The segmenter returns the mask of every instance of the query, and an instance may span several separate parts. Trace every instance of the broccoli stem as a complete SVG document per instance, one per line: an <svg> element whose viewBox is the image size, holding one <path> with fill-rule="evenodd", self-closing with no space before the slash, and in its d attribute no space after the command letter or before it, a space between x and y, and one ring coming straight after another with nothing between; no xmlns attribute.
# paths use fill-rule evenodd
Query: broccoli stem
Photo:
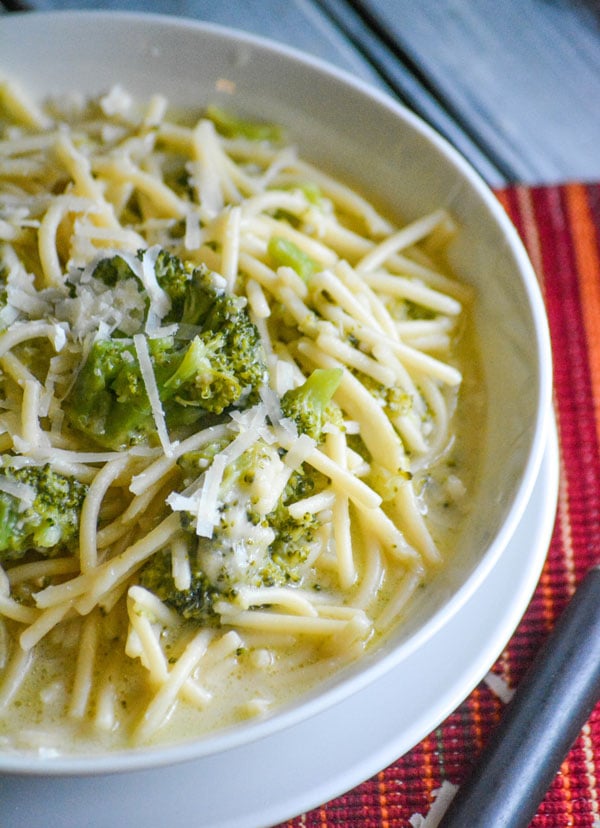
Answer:
<svg viewBox="0 0 600 828"><path fill-rule="evenodd" d="M197 335L192 341L185 353L184 357L176 371L165 381L163 386L164 390L163 397L167 399L177 392L180 387L191 379L200 371L207 371L209 368L209 361L207 357L207 348L204 342Z"/></svg>
<svg viewBox="0 0 600 828"><path fill-rule="evenodd" d="M282 137L282 131L280 126L272 123L248 121L235 116L214 105L209 105L206 110L206 115L214 124L220 134L232 138L239 137L254 141L260 141L279 142Z"/></svg>
<svg viewBox="0 0 600 828"><path fill-rule="evenodd" d="M294 391L299 395L303 397L305 401L309 406L323 410L331 401L341 381L343 374L343 368L332 368L330 369L315 369L301 386Z"/></svg>
<svg viewBox="0 0 600 828"><path fill-rule="evenodd" d="M301 386L286 392L282 397L281 406L284 416L294 420L299 432L307 434L318 442L321 436L323 426L333 418L335 412L331 406L332 399L341 381L343 374L343 368L333 368L331 369L315 369Z"/></svg>
<svg viewBox="0 0 600 828"><path fill-rule="evenodd" d="M287 266L292 268L304 281L308 281L309 277L317 270L317 265L311 257L290 240L277 236L272 236L268 243L268 253L274 261L277 266Z"/></svg>

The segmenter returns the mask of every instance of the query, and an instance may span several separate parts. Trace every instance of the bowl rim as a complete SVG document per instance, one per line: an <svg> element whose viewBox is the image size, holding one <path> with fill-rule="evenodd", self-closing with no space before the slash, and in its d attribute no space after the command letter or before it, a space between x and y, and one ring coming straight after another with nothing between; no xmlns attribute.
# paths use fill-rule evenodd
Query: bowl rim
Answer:
<svg viewBox="0 0 600 828"><path fill-rule="evenodd" d="M121 748L109 752L64 754L48 757L29 751L0 751L0 773L31 775L86 775L143 770L206 757L261 739L313 716L363 688L394 667L432 635L461 608L491 571L521 520L539 473L553 419L552 396L552 356L549 327L540 285L521 238L496 196L480 175L452 144L419 116L387 92L320 58L278 41L232 27L188 17L141 11L65 9L10 14L0 17L0 34L5 30L52 25L52 21L85 25L120 26L127 22L139 26L197 32L199 36L215 36L232 44L241 44L300 65L304 71L323 74L375 102L432 144L468 183L496 223L515 261L526 294L538 351L537 372L538 400L532 440L519 483L513 494L503 524L486 548L479 562L452 596L417 630L390 652L370 660L365 669L345 677L328 687L312 691L291 704L280 707L270 716L206 734L190 741L161 744L138 748Z"/></svg>

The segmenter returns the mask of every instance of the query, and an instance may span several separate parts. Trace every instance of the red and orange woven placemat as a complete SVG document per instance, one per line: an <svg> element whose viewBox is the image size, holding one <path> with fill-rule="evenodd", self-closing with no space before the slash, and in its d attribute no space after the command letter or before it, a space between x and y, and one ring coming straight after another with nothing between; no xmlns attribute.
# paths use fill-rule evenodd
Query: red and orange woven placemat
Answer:
<svg viewBox="0 0 600 828"><path fill-rule="evenodd" d="M600 184L569 184L547 187L514 187L497 194L521 235L542 284L549 320L554 354L555 406L560 442L560 486L557 518L547 560L534 596L518 628L493 668L511 687L515 687L586 571L600 560ZM287 828L409 828L416 823L415 814L426 815L444 779L458 785L467 777L489 735L501 717L503 704L485 683L480 684L455 711L419 744L379 774L342 796L285 824ZM533 821L531 828L600 827L600 711L597 707L568 756Z"/></svg>

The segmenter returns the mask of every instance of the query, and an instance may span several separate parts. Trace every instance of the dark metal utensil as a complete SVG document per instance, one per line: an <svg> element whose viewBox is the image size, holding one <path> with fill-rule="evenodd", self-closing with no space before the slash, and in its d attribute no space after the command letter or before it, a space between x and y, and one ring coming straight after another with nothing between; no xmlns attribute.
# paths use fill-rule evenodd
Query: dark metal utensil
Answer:
<svg viewBox="0 0 600 828"><path fill-rule="evenodd" d="M528 828L562 762L600 697L600 567L594 567L585 577L547 641L528 670L507 707L502 721L477 763L473 776L461 786L438 828Z"/></svg>

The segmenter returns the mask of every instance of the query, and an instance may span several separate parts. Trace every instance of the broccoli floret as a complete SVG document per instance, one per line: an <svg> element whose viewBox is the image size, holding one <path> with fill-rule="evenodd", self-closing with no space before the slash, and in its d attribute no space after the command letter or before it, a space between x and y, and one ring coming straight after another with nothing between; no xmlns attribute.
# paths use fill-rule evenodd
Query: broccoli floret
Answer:
<svg viewBox="0 0 600 828"><path fill-rule="evenodd" d="M184 306L188 292L191 288L192 276L194 272L194 266L182 260L165 250L161 250L156 259L155 266L155 273L158 284L167 294L171 301L171 309L164 320L165 324L182 320Z"/></svg>
<svg viewBox="0 0 600 828"><path fill-rule="evenodd" d="M240 587L267 587L283 585L299 578L292 576L301 560L295 561L292 555L286 561L282 553L279 561L266 552L255 555L247 549L242 554L239 545L235 548L225 530L221 531L212 539L196 538L190 529L191 542L195 546L188 552L191 572L191 583L188 589L177 589L172 572L172 559L169 551L164 550L152 556L140 572L140 584L153 592L185 619L209 625L219 625L219 617L214 604L219 600L234 601ZM244 561L240 567L240 554Z"/></svg>
<svg viewBox="0 0 600 828"><path fill-rule="evenodd" d="M172 305L167 321L183 322L183 329L172 337L148 339L147 343L159 395L169 429L187 427L196 423L209 424L214 417L233 407L244 407L257 401L260 387L266 380L267 371L260 337L248 314L244 301L224 290L220 278L203 266L195 267L162 250L156 260L157 281L169 295ZM103 446L119 450L135 444L156 442L156 427L146 387L133 343L123 338L114 337L95 341L64 403L65 414L72 426ZM103 267L107 279L127 272L112 257Z"/></svg>
<svg viewBox="0 0 600 828"><path fill-rule="evenodd" d="M95 342L64 404L65 413L72 426L103 446L119 450L138 444L151 444L156 442L156 425L149 397L139 364L135 346L128 340L109 338ZM167 424L171 428L192 425L213 412L221 413L225 408L237 402L241 395L241 388L233 376L229 384L222 380L215 367L211 372L210 356L214 353L214 366L225 358L215 349L207 348L204 362L193 356L198 349L194 341L187 349L171 337L148 339L148 350Z"/></svg>
<svg viewBox="0 0 600 828"><path fill-rule="evenodd" d="M325 424L340 419L340 413L338 408L332 404L332 398L340 383L344 372L340 367L331 369L315 369L301 386L287 391L282 397L281 406L284 416L291 419L296 423L299 433L306 434L319 442Z"/></svg>
<svg viewBox="0 0 600 828"><path fill-rule="evenodd" d="M171 308L163 321L167 324L181 320L183 308L194 267L165 250L161 250L155 259L154 268L157 283L164 290L171 302ZM143 286L126 260L119 254L99 260L93 271L92 277L108 287L114 287L117 283L130 279L138 281L139 292L143 292ZM137 258L142 262L147 252L142 249L137 251Z"/></svg>
<svg viewBox="0 0 600 828"><path fill-rule="evenodd" d="M186 288L183 298L180 321L186 324L194 326L201 326L217 298L219 294L223 292L223 288L216 277L206 266L201 265L192 270L186 283Z"/></svg>
<svg viewBox="0 0 600 828"><path fill-rule="evenodd" d="M257 402L259 389L267 379L267 372L264 353L257 328L252 322L248 313L245 300L226 291L217 278L204 265L193 269L188 283L181 314L181 323L202 329L199 335L214 363L214 374L235 376L235 388L238 396L230 401L229 406L236 403L243 397L244 405L251 405Z"/></svg>
<svg viewBox="0 0 600 828"><path fill-rule="evenodd" d="M182 590L176 587L172 573L172 561L170 552L163 550L154 555L144 567L140 574L140 584L155 594L163 601L185 619L212 625L218 625L218 618L213 606L214 600L219 594L203 572L198 567L195 554L190 553L191 580L189 589Z"/></svg>
<svg viewBox="0 0 600 828"><path fill-rule="evenodd" d="M96 265L92 274L93 278L99 280L108 287L114 287L118 282L136 278L134 273L129 264L119 255L111 256L113 257L101 259Z"/></svg>
<svg viewBox="0 0 600 828"><path fill-rule="evenodd" d="M7 482L6 489L12 483L23 485L28 496L26 500L5 491L0 491L0 560L7 561L22 558L30 549L51 558L68 548L77 540L81 509L88 490L88 486L74 478L55 472L49 464L42 467L4 468L0 471L0 478Z"/></svg>
<svg viewBox="0 0 600 828"><path fill-rule="evenodd" d="M225 599L233 602L241 587L271 587L300 583L304 563L308 557L319 523L316 517L308 514L299 519L294 519L282 508L254 528L256 534L261 533L272 542L262 548L240 550L240 541L234 542L232 528L225 523L211 540L195 537L192 526L188 524L188 532L195 547L189 551L191 582L188 589L177 589L172 572L172 561L170 552L164 550L152 556L140 572L140 583L186 619L217 626L220 621L214 607L216 601ZM274 539L272 529L277 533Z"/></svg>
<svg viewBox="0 0 600 828"><path fill-rule="evenodd" d="M213 274L204 267L198 267L193 271L189 284L183 308L181 321L185 324L200 327L204 337L211 335L220 339L219 343L222 350L223 358L238 381L241 389L247 395L243 398L249 406L258 400L258 389L268 379L264 353L257 328L252 322L248 313L245 300L228 292L216 282Z"/></svg>
<svg viewBox="0 0 600 828"><path fill-rule="evenodd" d="M224 350L225 342L223 335L215 336L202 334L195 337L186 352L178 368L164 383L164 397L173 397L180 405L200 407L206 410L219 414L241 398L243 388L234 370L233 363Z"/></svg>
<svg viewBox="0 0 600 828"><path fill-rule="evenodd" d="M101 445L118 450L140 443L147 443L155 432L155 425L149 400L139 367L134 346L128 340L107 338L95 342L64 404L65 413L72 426ZM164 346L165 340L149 340L149 350L157 358L160 344Z"/></svg>
<svg viewBox="0 0 600 828"><path fill-rule="evenodd" d="M322 488L326 485L326 479L314 471L308 474L303 468L293 474L282 497L278 502L274 510L267 515L266 520L275 533L275 537L269 548L269 553L273 562L279 568L280 578L278 583L289 583L298 581L301 570L316 539L316 533L320 526L320 520L314 515L308 512L293 518L289 511L290 504L312 495L317 487Z"/></svg>
<svg viewBox="0 0 600 828"><path fill-rule="evenodd" d="M158 252L153 265L157 283L170 299L171 307L162 321L166 324L178 322L194 325L200 325L215 303L224 301L220 277L214 274L204 265L196 266L163 249ZM93 270L92 277L108 287L113 287L119 282L131 279L138 281L140 292L145 289L126 260L118 254L100 260ZM148 251L141 249L137 251L137 259L143 261Z"/></svg>
<svg viewBox="0 0 600 828"><path fill-rule="evenodd" d="M396 386L385 386L378 382L370 376L361 372L354 373L373 397L378 400L392 419L408 413L412 407L412 397L407 391L400 387Z"/></svg>
<svg viewBox="0 0 600 828"><path fill-rule="evenodd" d="M302 584L309 570L308 561L316 543L320 520L314 515L307 513L293 518L288 509L290 504L306 497L328 484L325 477L300 469L292 474L281 497L265 515L259 508L260 494L282 465L278 450L259 441L228 467L222 481L219 496L220 517L212 538L198 537L192 516L182 512L182 525L190 540L189 558L191 571L190 589L176 589L171 570L171 556L168 550L152 556L141 572L141 583L156 594L185 618L211 624L220 623L214 606L218 600L235 601L241 589L248 586L255 588ZM221 440L213 446L185 455L179 460L186 486L200 475L224 445Z"/></svg>

